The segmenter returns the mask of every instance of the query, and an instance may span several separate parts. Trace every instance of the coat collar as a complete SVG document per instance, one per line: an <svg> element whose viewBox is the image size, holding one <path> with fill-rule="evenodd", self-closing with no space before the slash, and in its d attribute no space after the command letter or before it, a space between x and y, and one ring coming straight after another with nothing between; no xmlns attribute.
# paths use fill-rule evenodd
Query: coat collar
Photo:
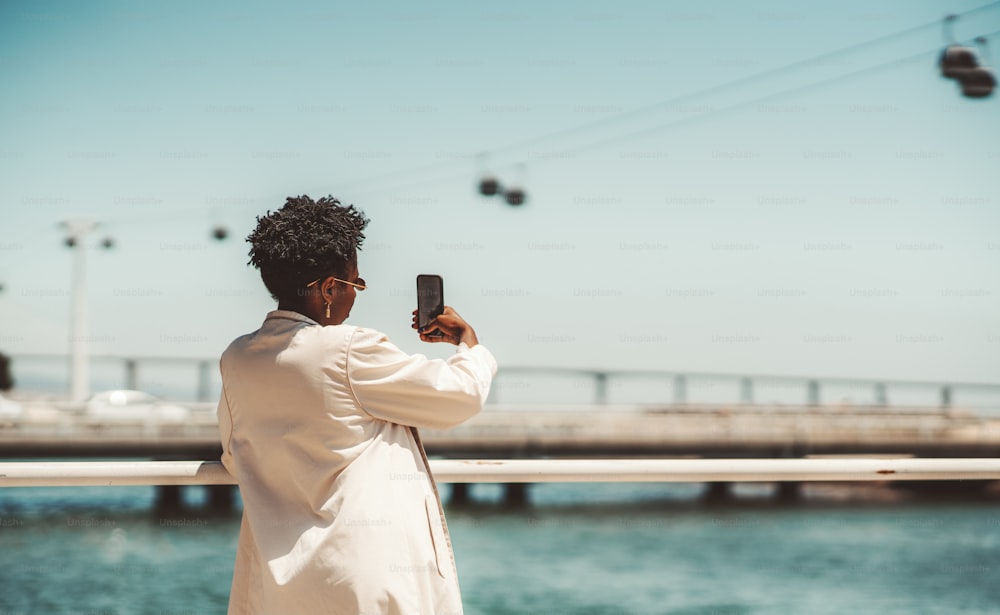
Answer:
<svg viewBox="0 0 1000 615"><path fill-rule="evenodd" d="M314 325L319 325L319 323L301 313L289 310L273 310L266 315L265 322L278 319L287 319Z"/></svg>

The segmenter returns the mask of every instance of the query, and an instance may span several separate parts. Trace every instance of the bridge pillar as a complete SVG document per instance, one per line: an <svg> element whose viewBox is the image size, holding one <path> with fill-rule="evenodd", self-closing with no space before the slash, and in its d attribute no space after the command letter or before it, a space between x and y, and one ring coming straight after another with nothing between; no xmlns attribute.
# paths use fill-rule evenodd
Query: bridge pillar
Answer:
<svg viewBox="0 0 1000 615"><path fill-rule="evenodd" d="M674 404L682 404L687 402L687 393L686 380L684 375L678 374L674 376Z"/></svg>
<svg viewBox="0 0 1000 615"><path fill-rule="evenodd" d="M196 397L197 401L210 401L210 385L212 362L203 360L198 362L198 381Z"/></svg>
<svg viewBox="0 0 1000 615"><path fill-rule="evenodd" d="M707 484L707 488L703 496L703 500L707 503L712 504L720 504L729 502L733 499L730 482L711 482Z"/></svg>
<svg viewBox="0 0 1000 615"><path fill-rule="evenodd" d="M940 404L942 408L950 408L952 404L952 390L950 386L946 385L941 387L940 396Z"/></svg>
<svg viewBox="0 0 1000 615"><path fill-rule="evenodd" d="M888 399L887 388L885 383L875 383L875 401L876 405L883 406L888 405Z"/></svg>
<svg viewBox="0 0 1000 615"><path fill-rule="evenodd" d="M516 507L525 506L528 502L528 483L506 483L504 492L503 501L506 506Z"/></svg>
<svg viewBox="0 0 1000 615"><path fill-rule="evenodd" d="M802 496L802 482L784 481L778 483L776 494L776 499L781 502L786 503L792 503L800 501Z"/></svg>
<svg viewBox="0 0 1000 615"><path fill-rule="evenodd" d="M234 508L234 504L236 489L233 485L211 485L207 487L208 493L208 506L210 511L214 513L221 513L223 514L231 512Z"/></svg>
<svg viewBox="0 0 1000 615"><path fill-rule="evenodd" d="M604 372L594 372L595 384L595 389L594 393L595 397L595 404L603 405L607 403L607 386L608 374Z"/></svg>
<svg viewBox="0 0 1000 615"><path fill-rule="evenodd" d="M157 513L174 513L179 511L182 506L181 487L178 485L161 485L156 487L156 494L154 508Z"/></svg>
<svg viewBox="0 0 1000 615"><path fill-rule="evenodd" d="M468 503L469 499L469 485L466 483L451 483L450 488L449 505L464 505Z"/></svg>
<svg viewBox="0 0 1000 615"><path fill-rule="evenodd" d="M807 387L807 394L808 404L812 406L816 406L820 404L820 386L818 381L814 380L809 380Z"/></svg>
<svg viewBox="0 0 1000 615"><path fill-rule="evenodd" d="M753 381L748 377L741 378L741 402L747 404L753 404Z"/></svg>
<svg viewBox="0 0 1000 615"><path fill-rule="evenodd" d="M138 389L138 367L136 359L132 358L126 358L124 362L125 364L125 389L136 390Z"/></svg>

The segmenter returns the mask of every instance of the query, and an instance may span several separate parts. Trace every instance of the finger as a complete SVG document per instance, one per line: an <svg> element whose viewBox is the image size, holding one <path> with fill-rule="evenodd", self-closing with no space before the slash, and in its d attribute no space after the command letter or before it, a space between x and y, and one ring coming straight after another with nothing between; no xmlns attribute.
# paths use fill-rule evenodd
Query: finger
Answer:
<svg viewBox="0 0 1000 615"><path fill-rule="evenodd" d="M436 343L448 341L448 335L435 336L437 335L431 335L432 332L421 332L420 335L421 340L427 342L432 343Z"/></svg>

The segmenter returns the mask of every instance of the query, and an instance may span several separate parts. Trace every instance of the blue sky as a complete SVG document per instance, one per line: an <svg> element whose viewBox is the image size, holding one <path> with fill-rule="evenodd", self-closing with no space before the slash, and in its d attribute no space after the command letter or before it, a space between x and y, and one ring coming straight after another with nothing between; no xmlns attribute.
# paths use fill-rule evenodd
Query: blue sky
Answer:
<svg viewBox="0 0 1000 615"><path fill-rule="evenodd" d="M333 195L364 209L372 220L359 268L372 287L360 297L349 322L384 330L405 350L441 356L445 349L422 345L408 328L416 273L436 272L445 276L446 300L469 320L503 364L997 382L1000 359L1000 212L996 176L1000 160L998 99L970 101L935 73L943 18L989 2L894 2L670 2L436 3L428 4L266 3L4 2L0 9L0 196L5 211L0 232L0 349L12 355L67 351L71 253L61 245L60 219L89 218L103 225L88 241L91 348L95 354L216 357L233 337L256 328L273 303L247 263L245 238L257 215L280 206L287 195ZM520 209L477 195L474 184L484 169L526 189L529 201ZM1000 30L1000 5L959 18L953 31L962 40ZM903 30L907 33L805 66L769 71ZM216 242L208 234L218 223L232 230L228 241ZM116 238L113 251L95 247L105 235ZM702 96L680 97L740 81Z"/></svg>

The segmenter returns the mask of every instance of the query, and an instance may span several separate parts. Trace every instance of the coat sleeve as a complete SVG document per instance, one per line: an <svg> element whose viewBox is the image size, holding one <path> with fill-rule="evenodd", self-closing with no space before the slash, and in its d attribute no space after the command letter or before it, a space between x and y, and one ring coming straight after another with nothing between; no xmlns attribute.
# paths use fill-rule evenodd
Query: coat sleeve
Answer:
<svg viewBox="0 0 1000 615"><path fill-rule="evenodd" d="M486 401L497 366L493 355L482 344L471 348L462 343L449 359L430 359L421 354L409 355L391 343L385 335L371 330L357 329L353 332L347 351L347 375L350 387L361 408L376 418L403 425L441 429L453 427L478 413Z"/></svg>

